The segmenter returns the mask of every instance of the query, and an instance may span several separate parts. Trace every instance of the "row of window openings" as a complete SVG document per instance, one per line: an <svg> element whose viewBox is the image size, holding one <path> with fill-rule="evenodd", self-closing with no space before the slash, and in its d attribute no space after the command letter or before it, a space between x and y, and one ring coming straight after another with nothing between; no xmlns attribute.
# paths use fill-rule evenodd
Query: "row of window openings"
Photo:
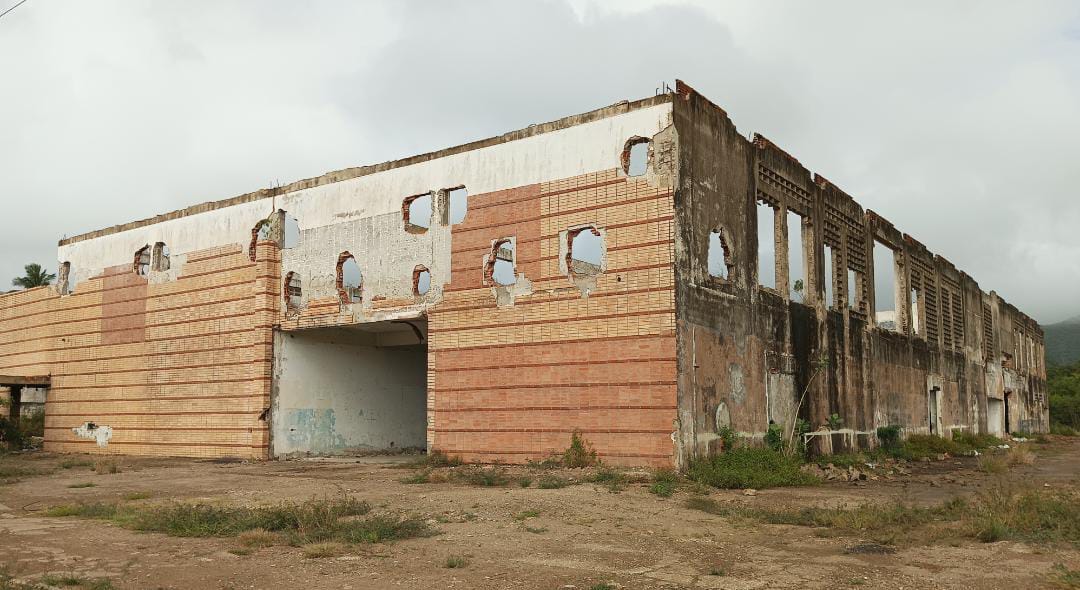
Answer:
<svg viewBox="0 0 1080 590"><path fill-rule="evenodd" d="M592 226L569 232L567 260L571 274L598 274L601 267L603 254L603 239L599 230ZM493 246L484 270L485 282L503 286L513 285L517 282L516 263L516 238L510 237L497 240ZM337 286L339 297L344 305L361 301L363 277L360 267L353 255L345 251L339 258L337 266ZM301 303L302 293L301 279L296 272L288 272L284 281L284 295L288 309L297 309ZM431 271L419 264L413 272L413 294L420 297L430 291Z"/></svg>

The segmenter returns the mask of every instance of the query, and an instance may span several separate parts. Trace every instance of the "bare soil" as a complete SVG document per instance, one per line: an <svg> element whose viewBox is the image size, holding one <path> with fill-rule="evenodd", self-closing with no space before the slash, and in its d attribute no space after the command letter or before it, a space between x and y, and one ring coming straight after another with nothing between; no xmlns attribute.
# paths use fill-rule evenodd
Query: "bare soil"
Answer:
<svg viewBox="0 0 1080 590"><path fill-rule="evenodd" d="M404 485L400 480L414 472L399 467L404 457L373 457L252 463L128 457L118 458L120 473L99 475L85 465L63 469L60 463L81 457L38 452L1 457L0 464L47 472L0 485L0 566L21 579L34 580L47 573L110 579L116 588L484 588L590 588L603 583L618 588L1003 588L1044 588L1055 563L1080 570L1080 552L1075 547L965 541L942 545L898 545L892 553L877 551L872 539L824 534L818 529L724 518L687 508L684 501L696 492L685 484L669 499L648 493L648 472L629 472L632 483L617 493L600 484L582 483L559 489L537 489L535 480L544 472L514 467L510 475L533 477L532 487L482 488L458 482ZM150 496L135 502L151 504L173 500L252 505L348 494L372 503L376 513L409 514L427 519L440 534L425 538L356 547L337 557L307 558L299 547L279 546L257 549L248 556L228 552L241 546L234 538L181 538L131 531L98 520L43 517L44 508L76 502L123 501L136 491ZM739 491L710 491L712 499L769 507L845 506L898 500L930 505L992 485L1080 487L1080 440L1055 437L1050 444L1025 443L1039 455L1035 462L996 476L982 473L973 457L907 465L910 476L855 482L832 482L814 487L761 490L751 496ZM558 470L559 476L584 480L586 470ZM446 568L449 556L465 557L465 567Z"/></svg>

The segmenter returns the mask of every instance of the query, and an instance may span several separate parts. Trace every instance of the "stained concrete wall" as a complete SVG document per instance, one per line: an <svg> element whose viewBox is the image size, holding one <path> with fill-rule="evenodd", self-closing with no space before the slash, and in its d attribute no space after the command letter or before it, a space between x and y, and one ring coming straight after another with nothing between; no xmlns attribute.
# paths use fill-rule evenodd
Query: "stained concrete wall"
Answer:
<svg viewBox="0 0 1080 590"><path fill-rule="evenodd" d="M673 114L680 152L676 195L676 285L679 422L679 462L719 450L718 429L728 425L752 440L761 440L771 423L781 424L787 433L796 417L810 424L812 448L820 453L876 444L875 429L898 424L906 434L930 431L929 391L937 387L941 432L1003 430L1005 425L988 424L988 400L1009 396L1009 428L1041 433L1048 427L1041 331L1036 322L991 293L982 292L977 282L872 211L867 211L841 190L760 135L748 142L723 111L680 81ZM775 289L761 285L773 283L758 275L758 202L772 208L773 244L776 254ZM707 270L709 234L719 229L728 241L728 277L711 277ZM873 303L877 296L895 300L895 324L890 328L876 325ZM801 260L806 272L804 297L792 298L789 261ZM895 251L892 269L875 269L872 251L876 241ZM896 293L875 294L875 272L896 272ZM789 211L801 217L802 244L787 234ZM832 276L826 276L825 245L830 247ZM844 426L833 431L828 424L835 413ZM826 298L826 283L832 284L833 297ZM918 290L914 309L910 289ZM848 270L856 276L849 289Z"/></svg>
<svg viewBox="0 0 1080 590"><path fill-rule="evenodd" d="M389 449L425 447L426 409L426 351L423 346L378 346L372 335L341 330L310 330L287 333L278 332L275 337L274 385L272 390L271 421L271 456L280 457L300 454L335 455Z"/></svg>

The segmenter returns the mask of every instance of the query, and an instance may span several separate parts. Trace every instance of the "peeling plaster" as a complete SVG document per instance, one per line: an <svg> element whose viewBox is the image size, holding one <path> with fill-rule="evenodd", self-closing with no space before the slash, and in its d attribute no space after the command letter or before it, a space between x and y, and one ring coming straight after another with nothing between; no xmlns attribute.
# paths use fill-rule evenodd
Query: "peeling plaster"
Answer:
<svg viewBox="0 0 1080 590"><path fill-rule="evenodd" d="M85 439L95 440L98 447L105 448L112 436L113 432L111 427L102 425L98 425L92 422L87 422L71 430L77 437Z"/></svg>

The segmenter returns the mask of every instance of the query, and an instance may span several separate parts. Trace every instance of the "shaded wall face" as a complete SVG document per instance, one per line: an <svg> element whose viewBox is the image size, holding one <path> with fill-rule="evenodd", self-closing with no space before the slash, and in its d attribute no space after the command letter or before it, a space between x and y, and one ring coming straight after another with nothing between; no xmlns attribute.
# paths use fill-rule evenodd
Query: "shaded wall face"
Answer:
<svg viewBox="0 0 1080 590"><path fill-rule="evenodd" d="M422 346L376 346L361 334L351 334L341 331L310 330L275 334L274 390L272 411L271 455L280 457L298 454L335 455L395 449L424 448L426 441L426 349Z"/></svg>
<svg viewBox="0 0 1080 590"><path fill-rule="evenodd" d="M797 418L818 435L810 440L815 450L827 452L876 443L875 428L897 424L909 433L950 430L987 431L990 412L988 398L1001 398L1003 391L1020 392L1015 419L1010 404L1009 421L1043 431L1047 414L1041 333L1034 321L979 287L975 281L873 212L866 211L829 181L804 169L797 160L758 135L751 142L738 132L723 111L680 82L673 116L679 140L679 170L675 201L675 246L680 460L719 450L719 430L728 426L751 438L760 439L774 422L788 432ZM710 234L724 234L726 273L709 273ZM1017 358L1026 351L1027 366L1002 361L1003 353L1015 349ZM762 251L775 258L775 268L758 266ZM874 280L885 273L895 275L892 282ZM874 292L893 284L893 293ZM886 255L874 257L875 243Z"/></svg>

